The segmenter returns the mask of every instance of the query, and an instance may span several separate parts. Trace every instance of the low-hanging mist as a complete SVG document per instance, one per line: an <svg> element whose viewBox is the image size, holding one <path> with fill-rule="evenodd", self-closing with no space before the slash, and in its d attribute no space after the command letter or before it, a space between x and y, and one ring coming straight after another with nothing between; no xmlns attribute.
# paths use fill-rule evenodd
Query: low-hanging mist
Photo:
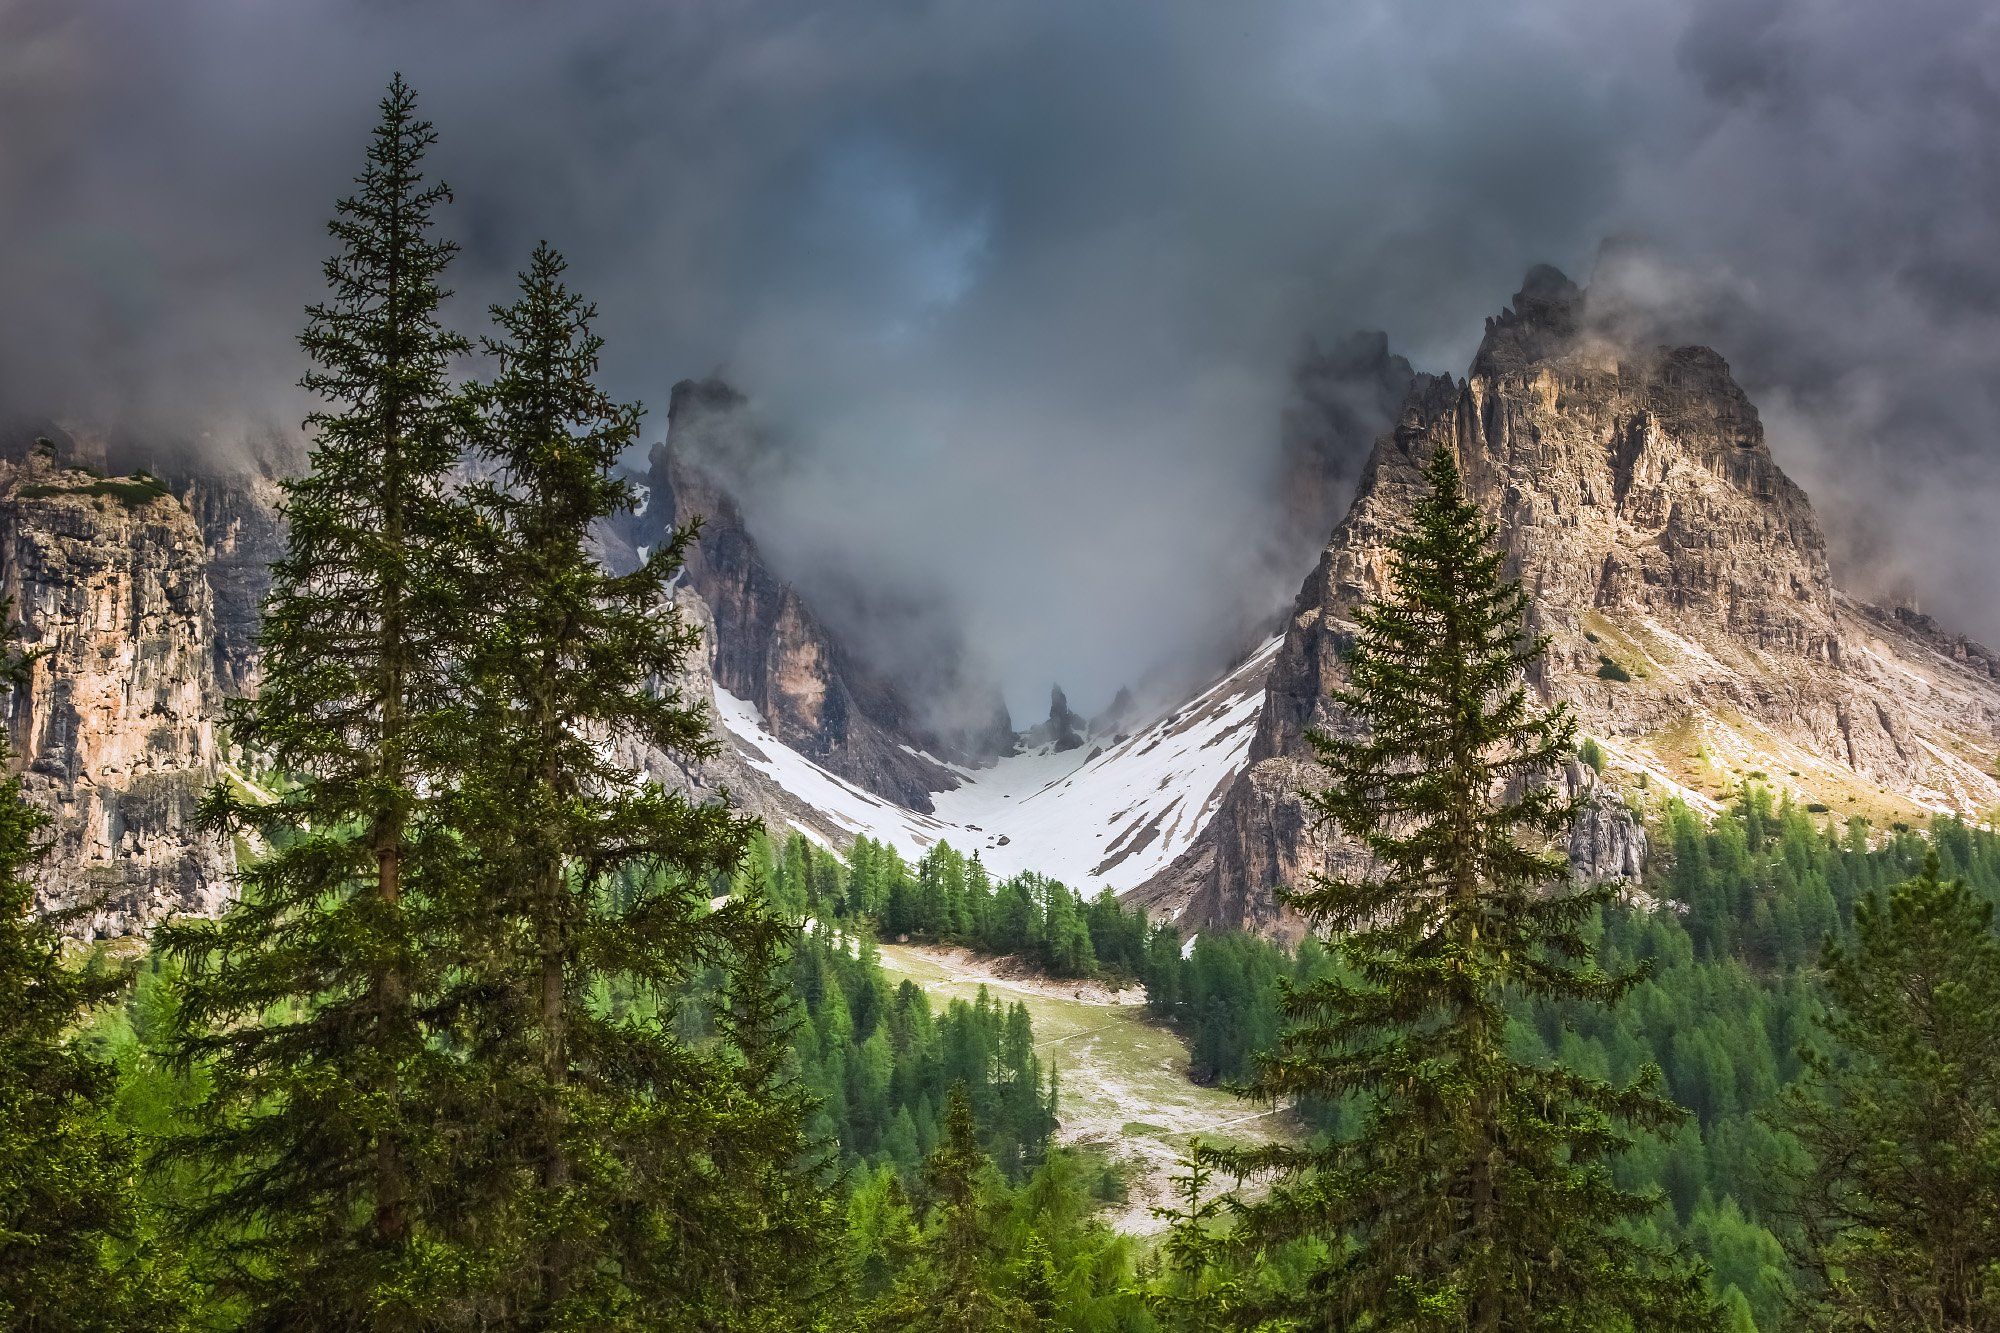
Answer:
<svg viewBox="0 0 2000 1333"><path fill-rule="evenodd" d="M1025 716L1037 715L1055 678L1085 710L1156 664L1214 653L1245 618L1282 602L1304 574L1270 559L1281 414L1306 340L1382 327L1419 368L1462 372L1481 325L1536 259L1587 277L1605 237L1628 239L1606 277L1672 334L1714 342L1762 405L1780 461L1813 492L1853 585L1909 595L1976 634L2000 633L1988 524L2000 478L1987 438L2000 414L2000 255L1987 243L2000 190L2000 103L1992 84L2000 22L1969 0L1891 8L1853 0L1485 6L1143 3L598 4L15 0L0 9L0 417L53 419L161 453L228 455L295 428L299 309L316 295L325 216L357 166L375 98L394 68L414 81L443 138L431 162L456 187L457 319L472 328L538 237L568 252L577 284L600 302L610 386L661 408L675 379L719 371L752 397L777 457L747 507L772 558L805 586L880 588L882 605L942 608ZM924 651L926 612L881 618L884 656Z"/></svg>

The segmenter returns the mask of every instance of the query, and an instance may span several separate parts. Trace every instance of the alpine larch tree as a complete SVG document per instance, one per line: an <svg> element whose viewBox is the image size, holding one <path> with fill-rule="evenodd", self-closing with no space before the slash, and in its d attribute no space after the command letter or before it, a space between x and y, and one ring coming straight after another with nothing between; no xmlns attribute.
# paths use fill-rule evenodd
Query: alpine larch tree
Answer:
<svg viewBox="0 0 2000 1333"><path fill-rule="evenodd" d="M733 966L733 944L757 924L748 905L709 911L716 882L738 861L750 824L721 804L695 804L634 772L635 755L660 751L690 762L714 753L703 704L681 698L672 687L700 640L668 594L694 528L683 529L628 573L612 574L593 553L593 530L637 501L616 463L638 432L639 408L613 402L595 382L602 340L589 329L594 310L564 286L564 261L546 245L536 249L514 304L493 310L495 379L474 391L490 480L472 490L486 619L472 664L476 705L469 778L459 820L475 853L496 940L479 1063L498 1078L494 1108L524 1175L518 1215L526 1222L525 1287L504 1304L509 1327L718 1327L745 1316L745 1264L762 1217L744 1218L741 1181L721 1158L771 1110L749 1105L728 1050L683 1039L668 1014L606 1000L657 1001L686 990L704 968Z"/></svg>
<svg viewBox="0 0 2000 1333"><path fill-rule="evenodd" d="M1962 881L1944 879L1935 848L1920 875L1856 903L1853 941L1829 940L1823 959L1829 1005L1821 1043L1803 1051L1806 1073L1769 1117L1805 1148L1805 1169L1788 1184L1798 1228L1797 1256L1806 1279L1801 1314L1810 1328L1834 1330L1925 1330L1949 1333L2000 1326L2000 945L1991 904L1977 899Z"/></svg>
<svg viewBox="0 0 2000 1333"><path fill-rule="evenodd" d="M432 1034L450 1024L435 1010L462 960L464 857L440 810L465 730L460 663L467 629L465 515L448 482L462 445L465 414L448 374L469 343L441 323L442 275L456 247L433 234L434 213L451 195L420 170L435 134L399 75L386 93L361 175L328 227L339 248L323 267L328 289L300 340L313 365L301 383L321 404L309 416L310 474L287 483L282 509L289 537L263 611L259 692L228 713L235 740L284 781L273 801L225 783L210 794L203 811L210 827L245 833L264 849L244 876L241 900L218 921L182 921L159 932L163 949L186 964L176 1058L210 1069L214 1089L183 1152L207 1172L212 1188L190 1222L210 1232L234 1260L222 1283L248 1305L250 1328L413 1329L444 1319L465 1279L453 1235L469 1219L454 1198L467 1151L451 1107L475 1100L461 1058Z"/></svg>
<svg viewBox="0 0 2000 1333"><path fill-rule="evenodd" d="M1263 1100L1353 1105L1359 1129L1313 1142L1210 1152L1215 1163L1241 1176L1270 1176L1269 1194L1237 1201L1236 1240L1265 1254L1298 1241L1320 1246L1302 1281L1244 1314L1302 1328L1468 1330L1693 1329L1713 1326L1700 1272L1639 1233L1657 1198L1618 1186L1611 1167L1634 1131L1674 1126L1685 1113L1657 1093L1654 1067L1623 1088L1510 1055L1505 1033L1508 1004L1536 1000L1613 1005L1634 980L1603 973L1581 931L1617 886L1571 883L1565 853L1550 843L1568 828L1576 805L1558 779L1575 730L1567 711L1531 702L1526 673L1546 643L1528 633L1526 594L1505 575L1495 529L1467 499L1449 446L1430 456L1407 531L1391 544L1388 594L1361 607L1338 706L1348 720L1342 734L1311 737L1328 785L1306 795L1312 810L1367 854L1360 870L1317 876L1284 896L1313 926L1329 932L1341 969L1284 994L1285 1031L1246 1089Z"/></svg>

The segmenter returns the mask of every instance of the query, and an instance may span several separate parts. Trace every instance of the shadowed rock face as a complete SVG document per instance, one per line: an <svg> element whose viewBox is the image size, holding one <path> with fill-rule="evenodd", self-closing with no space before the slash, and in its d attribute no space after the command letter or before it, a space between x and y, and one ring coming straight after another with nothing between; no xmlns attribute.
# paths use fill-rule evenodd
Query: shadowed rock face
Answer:
<svg viewBox="0 0 2000 1333"><path fill-rule="evenodd" d="M1021 738L1021 744L1026 748L1048 745L1056 752L1065 752L1081 747L1094 726L1072 710L1060 685L1052 686L1050 711L1046 720L1029 729ZM1129 693L1121 691L1120 697L1129 711L1130 705Z"/></svg>
<svg viewBox="0 0 2000 1333"><path fill-rule="evenodd" d="M216 686L231 697L254 693L258 658L256 642L264 599L270 589L272 564L285 552L285 529L278 511L280 492L276 479L264 474L241 473L224 476L190 476L172 485L193 517L202 539L214 610L213 656Z"/></svg>
<svg viewBox="0 0 2000 1333"><path fill-rule="evenodd" d="M647 511L641 518L639 544L663 542L670 530L700 517L701 535L686 555L685 582L704 602L712 619L713 677L717 685L757 706L773 736L845 779L914 810L931 811L930 793L957 785L948 768L911 751L927 742L900 693L864 668L823 626L796 590L771 572L747 529L736 501L706 461L739 446L729 436L742 429L743 398L727 386L714 380L677 384L671 398L668 441L652 450Z"/></svg>
<svg viewBox="0 0 2000 1333"><path fill-rule="evenodd" d="M133 935L172 910L214 911L226 897L229 871L219 841L193 830L195 801L216 774L214 616L202 536L185 506L156 486L101 478L36 457L0 467L0 587L11 600L24 647L41 655L7 700L8 736L27 796L54 816L52 850L39 872L41 906L67 906L87 897L100 902L87 927L92 935Z"/></svg>
<svg viewBox="0 0 2000 1333"><path fill-rule="evenodd" d="M1567 702L1611 755L1610 780L1643 800L1672 794L1710 805L1747 778L1842 815L1883 817L1946 809L1978 814L2000 799L1988 767L2000 721L1992 654L1914 617L1859 607L1833 587L1821 532L1806 496L1772 460L1757 413L1712 349L1629 345L1593 323L1586 295L1553 269L1536 268L1509 310L1490 320L1468 379L1416 375L1392 430L1377 443L1348 511L1301 590L1272 674L1250 761L1197 846L1139 895L1185 912L1190 925L1247 925L1285 935L1301 929L1273 905L1272 890L1352 855L1311 828L1296 792L1315 779L1306 732L1346 725L1331 703L1358 604L1385 591L1389 542L1402 526L1432 451L1449 447L1533 600L1534 629L1551 637L1535 686L1546 700ZM1595 794L1571 841L1572 860L1583 874L1633 874L1643 853L1643 835L1622 803L1577 765L1565 781Z"/></svg>

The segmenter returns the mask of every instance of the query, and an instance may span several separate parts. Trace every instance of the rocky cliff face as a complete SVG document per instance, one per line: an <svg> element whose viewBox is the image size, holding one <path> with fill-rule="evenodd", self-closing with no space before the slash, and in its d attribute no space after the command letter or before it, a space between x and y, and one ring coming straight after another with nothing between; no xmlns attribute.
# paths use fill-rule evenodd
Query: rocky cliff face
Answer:
<svg viewBox="0 0 2000 1333"><path fill-rule="evenodd" d="M29 794L57 820L43 901L52 907L90 896L104 902L87 927L95 935L134 934L171 911L219 909L230 890L225 848L193 832L194 802L219 770L216 724L223 699L256 690L256 635L271 562L284 550L278 484L268 471L241 467L178 470L164 483L100 476L110 456L101 443L39 423L54 445L18 429L0 440L0 574L30 646L47 652L8 704L11 736ZM755 708L773 734L841 777L902 807L928 812L932 793L956 785L951 769L913 750L942 748L914 725L899 694L852 659L796 592L766 567L734 499L702 461L733 422L740 398L714 382L677 387L668 444L654 451L647 510L635 520L600 534L603 558L626 568L674 527L699 514L705 525L675 596L704 633L705 653L681 685L691 698L708 701L718 687ZM790 795L750 765L740 739L722 733L723 752L697 765L656 754L628 755L634 767L703 796L722 790L775 827L795 824L843 844L852 832ZM1002 749L1015 739L1002 708L978 723Z"/></svg>
<svg viewBox="0 0 2000 1333"><path fill-rule="evenodd" d="M0 465L0 590L10 597L24 646L40 655L6 703L10 744L28 796L55 816L53 848L40 873L39 900L49 906L95 901L89 932L98 935L131 935L171 910L213 911L228 892L223 846L193 829L194 802L216 773L214 611L201 535L189 511L161 486L146 479L106 479L34 456L21 463Z"/></svg>
<svg viewBox="0 0 2000 1333"><path fill-rule="evenodd" d="M212 653L216 684L226 695L241 696L254 692L257 657L255 639L261 619L262 604L270 586L270 566L285 550L284 528L278 512L280 489L276 479L264 471L237 470L217 475L193 475L170 483L195 521L203 543L207 579L213 600L215 628Z"/></svg>
<svg viewBox="0 0 2000 1333"><path fill-rule="evenodd" d="M1295 792L1312 777L1305 731L1343 725L1331 703L1357 604L1385 590L1387 553L1434 449L1451 448L1534 602L1535 628L1553 639L1537 688L1545 699L1567 701L1610 757L1607 783L1572 837L1572 859L1586 875L1636 871L1644 834L1624 805L1674 795L1711 809L1747 781L1761 782L1831 815L1885 821L1946 810L1983 814L2000 799L1990 768L2000 721L1993 654L1913 616L1861 607L1835 590L1812 507L1769 454L1757 412L1709 348L1635 346L1594 321L1585 295L1552 268L1532 271L1511 309L1491 320L1467 379L1415 376L1393 429L1377 443L1353 502L1301 591L1272 674L1250 761L1197 846L1141 893L1204 924L1297 931L1272 904L1272 888L1337 862L1345 853L1309 827ZM1595 776L1577 765L1566 780L1597 789Z"/></svg>
<svg viewBox="0 0 2000 1333"><path fill-rule="evenodd" d="M939 763L913 752L928 741L899 692L866 669L824 626L794 588L770 571L712 461L727 455L744 424L744 400L724 383L712 381L678 383L671 397L668 440L652 451L647 505L633 542L651 546L694 517L702 519L702 535L688 554L684 578L711 616L714 684L755 706L773 735L836 775L914 810L930 812L932 792L953 787L957 779Z"/></svg>
<svg viewBox="0 0 2000 1333"><path fill-rule="evenodd" d="M1082 746L1093 725L1072 710L1060 685L1052 686L1050 710L1047 719L1022 734L1021 743L1024 747L1050 746L1054 752L1061 753L1076 749ZM1130 693L1121 691L1120 697L1127 712L1131 709Z"/></svg>

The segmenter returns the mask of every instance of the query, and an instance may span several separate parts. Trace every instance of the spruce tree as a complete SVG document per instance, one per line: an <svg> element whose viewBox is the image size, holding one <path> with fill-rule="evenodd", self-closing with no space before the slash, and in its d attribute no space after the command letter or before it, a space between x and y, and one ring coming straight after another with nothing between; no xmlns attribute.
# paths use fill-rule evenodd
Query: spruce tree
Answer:
<svg viewBox="0 0 2000 1333"><path fill-rule="evenodd" d="M736 925L734 955L719 1020L720 1035L736 1059L732 1120L716 1151L730 1206L727 1224L714 1230L730 1234L722 1327L735 1330L801 1330L832 1326L845 1292L836 1239L841 1224L832 1179L831 1148L808 1129L820 1104L800 1080L793 1042L802 1021L790 978L790 946L798 927L767 911L759 895L748 900L748 918Z"/></svg>
<svg viewBox="0 0 2000 1333"><path fill-rule="evenodd" d="M1198 1137L1190 1143L1173 1183L1174 1204L1151 1210L1167 1227L1158 1253L1159 1277L1148 1295L1148 1305L1164 1328L1176 1330L1192 1330L1231 1324L1243 1299L1242 1275L1226 1251L1224 1235L1227 1197L1213 1188L1214 1169Z"/></svg>
<svg viewBox="0 0 2000 1333"><path fill-rule="evenodd" d="M485 984L468 986L483 1036L472 1062L498 1080L493 1111L525 1179L514 1201L527 1229L524 1279L505 1307L513 1327L703 1327L731 1311L731 1181L718 1158L743 1125L727 1054L683 1041L668 1021L620 1017L594 996L666 999L707 966L726 962L737 912L708 912L713 880L731 868L747 843L749 823L719 804L696 804L636 776L618 752L645 747L693 760L714 752L702 704L680 698L669 686L700 641L666 594L693 529L681 531L629 574L612 574L593 555L593 529L636 503L615 465L638 431L639 408L614 402L594 383L602 341L589 327L595 311L563 285L564 261L546 245L536 249L514 304L492 311L497 333L483 341L498 374L475 392L492 480L473 491L484 622L475 656L469 779L456 818L476 856L495 941Z"/></svg>
<svg viewBox="0 0 2000 1333"><path fill-rule="evenodd" d="M1634 979L1603 974L1580 932L1616 887L1570 884L1564 852L1548 845L1572 820L1573 804L1553 777L1574 742L1569 715L1531 703L1525 675L1546 644L1526 632L1527 597L1504 573L1495 530L1465 497L1451 450L1438 448L1423 470L1427 487L1391 553L1389 594L1361 608L1339 703L1352 731L1312 737L1329 782L1307 796L1313 810L1367 853L1355 872L1318 876L1286 897L1314 926L1331 932L1342 972L1285 990L1286 1031L1247 1089L1260 1099L1356 1104L1360 1129L1325 1140L1210 1153L1236 1175L1270 1174L1269 1194L1238 1200L1238 1240L1267 1250L1305 1239L1323 1247L1305 1280L1253 1316L1276 1316L1312 1328L1484 1330L1711 1327L1700 1273L1638 1236L1657 1199L1618 1187L1611 1168L1633 1131L1673 1126L1685 1114L1655 1092L1655 1068L1624 1088L1511 1056L1506 1039L1506 1006L1531 999L1600 1007L1618 1001Z"/></svg>
<svg viewBox="0 0 2000 1333"><path fill-rule="evenodd" d="M64 958L63 924L90 910L88 901L67 912L39 914L29 873L42 854L48 817L25 800L18 775L0 780L0 1327L34 1333L130 1328L141 1322L132 1291L114 1265L114 1246L130 1237L133 1224L133 1166L127 1146L104 1128L102 1117L115 1084L115 1069L83 1048L77 1030L92 1010L112 1000L125 988L126 975L104 967L79 967ZM11 652L0 663L0 685L10 690L22 681L27 659ZM0 744L0 764L9 757Z"/></svg>
<svg viewBox="0 0 2000 1333"><path fill-rule="evenodd" d="M459 662L468 614L457 572L465 563L463 517L446 480L459 455L463 414L447 373L467 342L441 324L442 274L456 247L433 236L433 213L451 196L420 169L435 134L400 75L387 91L361 176L328 227L339 248L324 266L328 297L311 308L301 344L313 363L301 384L315 395L309 475L287 483L283 507L289 540L263 611L259 695L229 711L236 741L290 781L268 805L219 785L204 806L211 827L245 831L266 849L244 877L241 900L217 921L183 921L159 932L162 948L187 964L175 1053L182 1065L208 1065L214 1088L183 1151L206 1172L210 1191L189 1221L219 1236L233 1261L220 1280L249 1303L251 1328L406 1329L433 1321L460 1280L448 1235L465 1220L451 1200L464 1148L444 1107L474 1100L431 1012L462 935L457 842L439 811L463 727Z"/></svg>
<svg viewBox="0 0 2000 1333"><path fill-rule="evenodd" d="M947 1096L942 1138L924 1164L924 1178L930 1205L920 1251L889 1294L870 1311L869 1327L885 1330L935 1330L939 1333L999 1333L1037 1326L1027 1303L1003 1289L995 1265L993 1228L984 1186L993 1166L978 1144L971 1102L964 1083L954 1083Z"/></svg>
<svg viewBox="0 0 2000 1333"><path fill-rule="evenodd" d="M1991 905L1980 901L1960 881L1944 880L1935 848L1917 878L1857 902L1852 943L1829 940L1823 957L1829 1007L1822 1025L1827 1044L1802 1051L1806 1074L1769 1118L1803 1145L1807 1166L1790 1184L1789 1206L1798 1224L1797 1256L1808 1281L1801 1315L1812 1328L1835 1330L1968 1330L2000 1326L2000 942Z"/></svg>

